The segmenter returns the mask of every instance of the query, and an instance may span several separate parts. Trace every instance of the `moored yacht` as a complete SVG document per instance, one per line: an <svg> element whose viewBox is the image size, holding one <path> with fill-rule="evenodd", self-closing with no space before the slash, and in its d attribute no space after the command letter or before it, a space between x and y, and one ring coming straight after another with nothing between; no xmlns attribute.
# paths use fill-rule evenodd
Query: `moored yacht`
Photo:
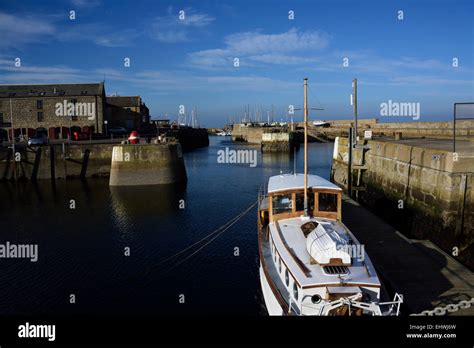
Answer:
<svg viewBox="0 0 474 348"><path fill-rule="evenodd" d="M260 279L264 300L269 315L318 315L322 316L341 315L357 316L366 315L398 315L403 298L398 293L392 302L381 302L381 284L374 267L363 247L354 235L342 222L342 189L329 181L316 175L307 175L307 131L306 78L305 81L305 174L285 174L269 177L267 192L259 193L258 224L258 235L260 266Z"/></svg>

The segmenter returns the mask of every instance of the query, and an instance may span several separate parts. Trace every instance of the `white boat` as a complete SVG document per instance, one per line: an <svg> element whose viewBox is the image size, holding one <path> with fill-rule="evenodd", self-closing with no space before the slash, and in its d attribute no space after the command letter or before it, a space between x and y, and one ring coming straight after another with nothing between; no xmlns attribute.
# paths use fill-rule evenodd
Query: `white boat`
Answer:
<svg viewBox="0 0 474 348"><path fill-rule="evenodd" d="M258 235L260 266L260 279L265 304L269 315L317 315L322 316L345 315L359 316L364 315L398 315L403 298L398 293L392 302L381 302L382 286L374 267L364 248L342 221L342 189L327 180L316 175L307 175L307 142L305 142L305 174L284 174L269 177L267 192L259 194L258 223ZM307 123L307 106L305 108L305 127ZM306 79L305 81L305 106L306 106Z"/></svg>
<svg viewBox="0 0 474 348"><path fill-rule="evenodd" d="M314 120L313 122L313 126L321 127L328 126L329 124L328 122L321 120Z"/></svg>

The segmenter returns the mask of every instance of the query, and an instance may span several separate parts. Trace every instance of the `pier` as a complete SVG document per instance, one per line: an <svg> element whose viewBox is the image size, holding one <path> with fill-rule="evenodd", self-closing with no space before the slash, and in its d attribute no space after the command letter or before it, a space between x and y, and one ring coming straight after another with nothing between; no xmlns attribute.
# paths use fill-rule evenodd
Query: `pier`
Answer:
<svg viewBox="0 0 474 348"><path fill-rule="evenodd" d="M232 139L235 142L244 142L246 143L260 145L262 152L278 152L291 153L292 149L299 146L301 139L298 133L295 132L294 129L287 126L270 126L266 127L255 124L233 124Z"/></svg>
<svg viewBox="0 0 474 348"><path fill-rule="evenodd" d="M342 202L343 216L343 221L365 247L366 251L374 264L386 287L392 292L398 292L404 296L403 310L408 314L418 314L426 310L432 310L437 307L443 308L449 304L454 305L462 301L468 301L474 297L474 274L468 269L428 240L424 239L411 239L406 237L396 229L347 196L345 195ZM445 313L449 315L474 315L474 305L469 308Z"/></svg>
<svg viewBox="0 0 474 348"><path fill-rule="evenodd" d="M185 183L187 179L181 146L179 143L171 143L167 144L153 144L131 145L118 145L113 148L109 186L131 186L162 185L180 183Z"/></svg>
<svg viewBox="0 0 474 348"><path fill-rule="evenodd" d="M474 120L457 120L455 129L452 121L434 122L394 122L380 123L378 119L374 118L372 119L358 119L357 135L361 138L365 137L363 132L367 130L372 132L373 137L395 137L445 139L452 139L454 131L457 138L474 138ZM353 120L327 120L327 126L321 127L316 127L309 123L309 130L317 136L332 140L338 137L347 137L349 128L354 126ZM302 127L302 123L298 123L296 127Z"/></svg>
<svg viewBox="0 0 474 348"><path fill-rule="evenodd" d="M347 138L338 137L335 142L331 174L332 180L358 200L408 235L418 239L428 239L458 260L473 269L474 263L472 258L474 235L474 143L467 140L457 142L458 152L452 152L452 141L437 139L408 139L396 140L392 138L363 141L350 151Z"/></svg>
<svg viewBox="0 0 474 348"><path fill-rule="evenodd" d="M16 145L14 157L11 149L7 147L0 147L0 180L7 181L18 180L27 181L67 179L81 179L97 177L111 177L111 185L144 184L167 184L186 181L186 173L180 144L172 140L165 143L130 145L122 145L118 143L92 143L82 142L53 144L47 146L31 147ZM131 172L138 173L140 177L131 175ZM120 157L119 150L125 148Z"/></svg>

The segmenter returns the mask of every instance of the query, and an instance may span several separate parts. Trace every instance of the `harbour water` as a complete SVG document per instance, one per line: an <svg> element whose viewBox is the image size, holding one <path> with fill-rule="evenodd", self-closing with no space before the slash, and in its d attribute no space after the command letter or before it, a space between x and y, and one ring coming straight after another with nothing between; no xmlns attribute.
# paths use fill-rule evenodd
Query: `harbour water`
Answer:
<svg viewBox="0 0 474 348"><path fill-rule="evenodd" d="M0 184L0 243L38 244L38 262L32 262L27 259L0 259L0 315L105 316L138 315L142 316L183 315L195 316L210 315L265 315L258 276L258 260L256 218L256 207L203 249L197 251L205 242L187 250L167 262L163 261L186 248L226 223L256 201L258 189L266 183L269 176L294 171L294 157L287 154L261 154L257 147L238 145L231 142L229 137L210 137L210 146L185 153L185 160L188 179L187 188L155 187L109 188L107 179L98 179L57 181L54 187L49 180L37 183ZM333 143L310 143L309 148L309 172L328 178L330 171ZM218 151L227 148L233 149L242 148L258 151L257 165L224 163L218 162ZM303 149L296 154L297 172L303 172Z"/></svg>

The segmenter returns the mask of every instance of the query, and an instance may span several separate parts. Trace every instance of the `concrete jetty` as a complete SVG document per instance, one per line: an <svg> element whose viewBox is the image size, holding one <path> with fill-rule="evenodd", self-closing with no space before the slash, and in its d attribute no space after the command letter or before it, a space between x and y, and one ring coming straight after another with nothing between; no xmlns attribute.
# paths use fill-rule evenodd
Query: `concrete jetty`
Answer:
<svg viewBox="0 0 474 348"><path fill-rule="evenodd" d="M97 143L80 142L74 143L55 144L47 146L33 147L17 145L15 149L15 157L9 147L0 147L0 180L8 181L17 179L26 181L66 179L83 179L93 177L107 177L111 174L112 166L112 153L115 146L131 150L123 152L125 159L131 162L116 164L116 168L125 168L129 165L136 165L140 167L136 162L137 158L144 160L144 174L149 170L147 162L155 159L162 167L156 168L157 174L150 182L160 182L167 183L185 180L186 176L183 159L179 144L175 142L159 144L127 145L120 145L116 143L101 144ZM143 149L147 147L149 151L142 150L132 151L135 147Z"/></svg>
<svg viewBox="0 0 474 348"><path fill-rule="evenodd" d="M0 180L14 180L15 177L20 180L28 180L33 181L47 179L56 179L79 178L108 176L110 172L111 157L112 149L115 144L92 144L84 142L85 143L72 143L56 144L31 148L24 145L16 145L15 150L16 155L14 156L11 148L5 147L0 147Z"/></svg>
<svg viewBox="0 0 474 348"><path fill-rule="evenodd" d="M356 197L368 207L408 235L418 239L427 239L439 246L445 251L472 269L474 269L474 201L474 143L467 141L459 141L456 154L452 152L452 142L447 140L412 139L396 140L392 139L378 140L366 141L352 151L353 156L351 176L353 189L352 196ZM331 175L333 181L347 190L349 181L348 160L348 139L339 137L335 141Z"/></svg>
<svg viewBox="0 0 474 348"><path fill-rule="evenodd" d="M113 147L109 186L159 185L180 183L187 181L186 172L180 143L167 143L162 144L118 145Z"/></svg>
<svg viewBox="0 0 474 348"><path fill-rule="evenodd" d="M358 136L363 138L365 130L371 130L374 137L394 137L396 133L403 138L424 138L447 139L452 139L454 130L453 121L433 122L393 122L381 123L378 119L375 118L371 119L358 119ZM320 136L329 139L334 139L339 136L347 137L348 129L355 126L353 120L328 120L326 127L316 127L309 123L309 129L313 131ZM456 120L456 137L460 139L474 138L474 120ZM298 123L297 127L302 127L303 123Z"/></svg>
<svg viewBox="0 0 474 348"><path fill-rule="evenodd" d="M242 142L260 145L262 152L291 152L294 147L298 147L300 138L297 135L293 130L287 127L281 127L277 126L273 127L264 127L257 124L233 124L232 139L235 142Z"/></svg>

